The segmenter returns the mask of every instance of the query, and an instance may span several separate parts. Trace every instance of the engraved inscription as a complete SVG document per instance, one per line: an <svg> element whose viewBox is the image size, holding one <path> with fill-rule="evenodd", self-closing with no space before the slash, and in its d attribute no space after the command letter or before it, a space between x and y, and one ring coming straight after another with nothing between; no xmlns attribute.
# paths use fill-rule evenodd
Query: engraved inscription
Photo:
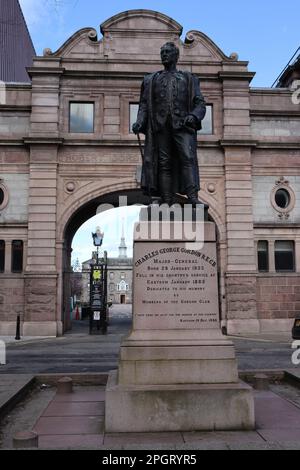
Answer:
<svg viewBox="0 0 300 470"><path fill-rule="evenodd" d="M219 328L218 301L217 272L216 252L215 243L206 243L201 251L186 249L185 244L168 242L154 244L155 250L149 250L149 243L137 242L135 246L134 255L134 329L188 329Z"/></svg>

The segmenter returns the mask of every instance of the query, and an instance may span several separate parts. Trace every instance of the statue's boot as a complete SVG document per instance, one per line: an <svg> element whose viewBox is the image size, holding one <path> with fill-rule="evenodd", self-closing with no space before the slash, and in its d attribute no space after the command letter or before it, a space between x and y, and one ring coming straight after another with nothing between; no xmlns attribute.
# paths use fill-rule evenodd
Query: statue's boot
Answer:
<svg viewBox="0 0 300 470"><path fill-rule="evenodd" d="M203 204L198 198L198 193L197 191L193 191L193 192L188 193L188 203L195 207L198 205L202 205Z"/></svg>
<svg viewBox="0 0 300 470"><path fill-rule="evenodd" d="M174 196L172 193L163 193L162 196L162 203L165 204L166 204L171 207L175 203Z"/></svg>

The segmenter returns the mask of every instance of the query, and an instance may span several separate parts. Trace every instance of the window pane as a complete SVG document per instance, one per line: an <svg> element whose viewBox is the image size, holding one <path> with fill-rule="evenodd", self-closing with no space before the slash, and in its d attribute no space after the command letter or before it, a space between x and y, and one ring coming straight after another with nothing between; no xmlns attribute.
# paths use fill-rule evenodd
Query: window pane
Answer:
<svg viewBox="0 0 300 470"><path fill-rule="evenodd" d="M213 109L212 105L207 105L206 108L206 114L204 119L202 122L202 128L198 133L198 134L203 135L209 135L213 134Z"/></svg>
<svg viewBox="0 0 300 470"><path fill-rule="evenodd" d="M5 269L5 242L6 241L0 240L0 272L2 272L3 273Z"/></svg>
<svg viewBox="0 0 300 470"><path fill-rule="evenodd" d="M294 243L293 241L276 241L275 244L275 265L276 271L295 271Z"/></svg>
<svg viewBox="0 0 300 470"><path fill-rule="evenodd" d="M258 268L259 272L268 272L269 270L268 250L268 242L266 241L259 241L258 244Z"/></svg>
<svg viewBox="0 0 300 470"><path fill-rule="evenodd" d="M1 206L4 200L4 193L3 189L0 188L0 206Z"/></svg>
<svg viewBox="0 0 300 470"><path fill-rule="evenodd" d="M139 104L133 103L131 103L130 106L130 117L129 132L132 133L132 128L133 124L137 121L138 110L139 108Z"/></svg>
<svg viewBox="0 0 300 470"><path fill-rule="evenodd" d="M23 242L21 241L13 241L12 244L12 272L17 273L19 273L23 271Z"/></svg>
<svg viewBox="0 0 300 470"><path fill-rule="evenodd" d="M94 133L94 103L70 103L70 133Z"/></svg>

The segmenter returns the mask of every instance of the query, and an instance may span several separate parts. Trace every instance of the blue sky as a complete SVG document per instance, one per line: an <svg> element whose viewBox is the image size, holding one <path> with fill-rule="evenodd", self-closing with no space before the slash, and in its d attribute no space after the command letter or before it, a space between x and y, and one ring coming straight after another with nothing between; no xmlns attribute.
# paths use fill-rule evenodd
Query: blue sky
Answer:
<svg viewBox="0 0 300 470"><path fill-rule="evenodd" d="M238 52L240 60L249 60L249 70L257 72L251 86L269 88L300 45L299 32L300 1L294 0L284 3L272 0L251 0L244 2L237 0L212 0L208 1L194 0L185 1L173 0L151 0L145 1L129 0L125 1L117 0L20 0L24 15L38 55L42 55L44 48L48 47L55 51L72 35L78 30L84 27L94 27L101 38L99 25L112 16L122 11L139 8L155 10L166 14L181 24L184 28L182 39L189 30L200 30L207 35L228 55L233 52ZM117 255L121 235L122 217L125 217L125 230L131 256L132 224L137 218L138 208L129 208L120 213L120 210L110 211L102 215L89 220L78 231L73 241L73 260L78 257L81 262L89 258L93 249L91 236L91 232L99 224L106 234L103 246L111 256Z"/></svg>
<svg viewBox="0 0 300 470"><path fill-rule="evenodd" d="M194 0L185 1L175 0L145 0L141 1L133 0L108 0L20 0L37 53L41 55L44 48L49 47L54 51L59 48L62 43L78 30L84 27L94 27L100 33L99 27L102 22L121 11L138 8L157 10L170 16L180 23L184 27L183 39L187 31L194 29L204 32L228 55L232 52L238 52L240 60L250 60L249 69L257 73L252 86L270 86L287 63L300 44L299 33L300 0L291 0L286 3L270 0L251 0L244 2L237 0L212 0L208 1Z"/></svg>

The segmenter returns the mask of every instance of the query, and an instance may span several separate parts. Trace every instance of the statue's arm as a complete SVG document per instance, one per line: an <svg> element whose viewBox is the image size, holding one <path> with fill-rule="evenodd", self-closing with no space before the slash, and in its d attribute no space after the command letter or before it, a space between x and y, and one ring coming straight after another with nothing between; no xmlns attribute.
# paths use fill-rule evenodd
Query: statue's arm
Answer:
<svg viewBox="0 0 300 470"><path fill-rule="evenodd" d="M148 117L148 103L146 90L145 79L142 84L141 89L139 108L136 122L133 126L133 131L136 133L146 133Z"/></svg>
<svg viewBox="0 0 300 470"><path fill-rule="evenodd" d="M196 118L199 129L201 128L201 122L204 118L206 113L206 103L200 89L200 82L198 78L194 74L193 76L193 100L192 98L193 108L191 114Z"/></svg>

